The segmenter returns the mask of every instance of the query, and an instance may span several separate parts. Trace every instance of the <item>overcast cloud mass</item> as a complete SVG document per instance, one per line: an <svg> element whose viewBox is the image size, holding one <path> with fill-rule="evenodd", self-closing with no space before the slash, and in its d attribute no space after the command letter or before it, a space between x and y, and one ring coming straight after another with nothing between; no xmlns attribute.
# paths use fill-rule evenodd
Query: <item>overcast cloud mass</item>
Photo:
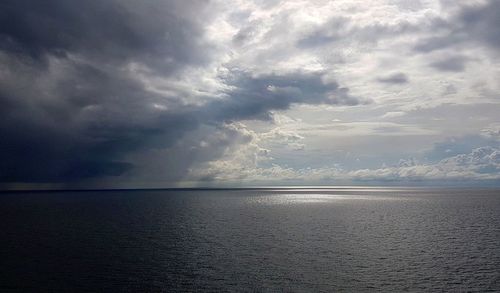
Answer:
<svg viewBox="0 0 500 293"><path fill-rule="evenodd" d="M3 0L0 6L0 186L148 187L355 184L500 184L500 1L453 1L445 0L309 1L129 0L47 1Z"/></svg>

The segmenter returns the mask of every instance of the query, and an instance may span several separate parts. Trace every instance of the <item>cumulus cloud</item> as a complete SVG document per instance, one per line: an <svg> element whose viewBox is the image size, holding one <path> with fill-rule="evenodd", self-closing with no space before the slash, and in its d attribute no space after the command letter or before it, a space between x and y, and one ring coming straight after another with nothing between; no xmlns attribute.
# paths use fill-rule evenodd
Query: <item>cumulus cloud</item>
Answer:
<svg viewBox="0 0 500 293"><path fill-rule="evenodd" d="M189 169L189 177L199 181L215 181L241 180L253 176L258 168L260 163L271 159L269 155L269 151L259 145L260 139L259 135L253 131L249 130L246 126L240 123L231 123L224 126L231 136L231 142L224 149L220 159L214 160L208 160L197 165ZM244 143L234 143L239 141Z"/></svg>
<svg viewBox="0 0 500 293"><path fill-rule="evenodd" d="M485 128L481 130L481 134L486 137L494 139L498 141L500 141L500 124L494 123L496 124L492 124Z"/></svg>
<svg viewBox="0 0 500 293"><path fill-rule="evenodd" d="M221 180L238 180L265 182L271 180L281 182L286 182L290 180L297 182L311 182L323 184L334 184L340 182L412 182L424 181L435 182L458 182L462 180L471 181L491 181L500 180L500 149L489 147L474 148L471 153L452 156L435 163L420 163L415 159L403 159L395 166L386 166L376 169L342 170L339 166L314 168L295 168L285 167L275 164L268 167L259 167L249 168L247 172L224 172L229 168L215 164L205 171L214 174L214 178ZM230 166L235 166L226 162L223 162ZM238 174L238 178L234 178L235 174ZM246 169L239 166L241 170Z"/></svg>
<svg viewBox="0 0 500 293"><path fill-rule="evenodd" d="M260 140L263 140L273 144L281 144L292 150L303 150L306 145L301 142L305 138L296 132L288 130L284 130L277 127L268 132L263 133L259 135Z"/></svg>
<svg viewBox="0 0 500 293"><path fill-rule="evenodd" d="M489 147L483 147L472 150L471 153L458 155L444 159L434 164L419 164L413 161L409 162L406 161L395 167L389 167L372 170L367 169L354 171L348 174L355 180L407 180L500 180L500 149Z"/></svg>
<svg viewBox="0 0 500 293"><path fill-rule="evenodd" d="M479 135L468 135L460 137L450 137L439 142L435 143L431 149L425 152L425 157L433 162L439 161L449 157L469 153L476 149L487 147L500 148L500 141L496 141L495 138L490 136L484 132Z"/></svg>

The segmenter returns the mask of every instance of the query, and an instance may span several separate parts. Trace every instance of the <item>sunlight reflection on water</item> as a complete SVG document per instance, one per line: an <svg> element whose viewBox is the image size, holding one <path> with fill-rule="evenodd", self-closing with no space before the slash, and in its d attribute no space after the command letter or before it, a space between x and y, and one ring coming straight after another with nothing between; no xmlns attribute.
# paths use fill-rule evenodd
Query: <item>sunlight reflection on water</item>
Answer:
<svg viewBox="0 0 500 293"><path fill-rule="evenodd" d="M353 200L376 201L392 201L411 200L407 197L371 196L366 195L346 194L309 193L308 193L286 193L282 194L260 195L248 198L247 202L252 204L273 205L297 204L320 203L332 203L340 201Z"/></svg>

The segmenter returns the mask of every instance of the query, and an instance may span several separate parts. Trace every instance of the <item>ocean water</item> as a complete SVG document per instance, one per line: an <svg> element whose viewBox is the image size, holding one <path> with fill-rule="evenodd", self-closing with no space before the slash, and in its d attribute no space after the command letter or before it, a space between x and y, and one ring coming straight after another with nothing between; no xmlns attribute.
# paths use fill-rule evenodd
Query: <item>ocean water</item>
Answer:
<svg viewBox="0 0 500 293"><path fill-rule="evenodd" d="M397 188L352 188L313 189L195 190L161 190L62 192L21 192L0 194L0 292L18 291L165 292L197 291L202 292L387 292L391 291L432 292L500 292L500 190Z"/></svg>

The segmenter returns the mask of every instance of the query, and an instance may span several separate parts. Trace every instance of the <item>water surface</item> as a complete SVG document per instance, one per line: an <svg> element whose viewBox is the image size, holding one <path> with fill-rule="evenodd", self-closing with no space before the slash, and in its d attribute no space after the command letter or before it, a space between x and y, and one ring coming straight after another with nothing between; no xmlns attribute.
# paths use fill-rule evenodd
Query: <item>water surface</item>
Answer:
<svg viewBox="0 0 500 293"><path fill-rule="evenodd" d="M303 188L299 189L103 191L71 192L21 192L0 194L0 216L1 240L0 292L29 290L36 291L223 291L284 292L379 291L500 291L500 191L489 189L358 188L352 187L327 189Z"/></svg>

